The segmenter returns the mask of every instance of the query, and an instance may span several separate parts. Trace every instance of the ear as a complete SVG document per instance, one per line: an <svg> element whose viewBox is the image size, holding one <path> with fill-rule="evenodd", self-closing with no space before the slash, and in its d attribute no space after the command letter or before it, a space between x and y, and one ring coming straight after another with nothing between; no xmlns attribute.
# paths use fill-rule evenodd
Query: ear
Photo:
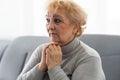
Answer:
<svg viewBox="0 0 120 80"><path fill-rule="evenodd" d="M77 24L73 26L73 34L76 34L78 30L79 26L79 24Z"/></svg>

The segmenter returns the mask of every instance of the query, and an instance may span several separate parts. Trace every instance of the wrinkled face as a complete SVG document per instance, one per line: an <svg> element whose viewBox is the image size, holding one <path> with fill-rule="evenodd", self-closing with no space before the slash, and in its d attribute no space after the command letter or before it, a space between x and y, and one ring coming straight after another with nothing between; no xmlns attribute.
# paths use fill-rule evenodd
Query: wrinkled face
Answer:
<svg viewBox="0 0 120 80"><path fill-rule="evenodd" d="M67 44L73 40L75 36L76 31L77 31L76 27L71 24L69 19L67 17L64 11L62 10L57 11L59 10L55 11L48 11L47 15L46 16L47 23L46 26L50 39L51 37L52 42L56 42L61 46L63 46Z"/></svg>

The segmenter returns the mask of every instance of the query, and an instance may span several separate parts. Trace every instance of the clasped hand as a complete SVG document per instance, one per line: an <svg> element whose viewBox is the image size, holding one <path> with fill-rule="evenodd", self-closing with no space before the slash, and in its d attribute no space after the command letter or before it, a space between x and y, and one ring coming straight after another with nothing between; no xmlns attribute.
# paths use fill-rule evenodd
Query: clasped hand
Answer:
<svg viewBox="0 0 120 80"><path fill-rule="evenodd" d="M46 71L48 69L49 70L54 67L57 66L61 65L62 59L62 55L61 48L58 44L54 43L51 43L46 46L45 47L42 52L42 55L41 60L39 65L39 69L42 71Z"/></svg>

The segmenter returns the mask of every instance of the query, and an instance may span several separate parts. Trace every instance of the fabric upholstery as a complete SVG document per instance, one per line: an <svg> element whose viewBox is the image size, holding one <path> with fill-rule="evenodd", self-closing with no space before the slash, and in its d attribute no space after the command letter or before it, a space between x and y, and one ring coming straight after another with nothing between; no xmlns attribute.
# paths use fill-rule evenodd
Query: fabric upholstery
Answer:
<svg viewBox="0 0 120 80"><path fill-rule="evenodd" d="M9 40L0 40L0 63L1 61L3 54L10 42Z"/></svg>
<svg viewBox="0 0 120 80"><path fill-rule="evenodd" d="M10 44L12 45L9 45L7 49L2 58L0 66L0 80L16 80L17 77L23 68L26 62L27 59L28 61L28 56L29 58L31 54L37 46L48 41L48 39L44 37L21 37L16 39Z"/></svg>

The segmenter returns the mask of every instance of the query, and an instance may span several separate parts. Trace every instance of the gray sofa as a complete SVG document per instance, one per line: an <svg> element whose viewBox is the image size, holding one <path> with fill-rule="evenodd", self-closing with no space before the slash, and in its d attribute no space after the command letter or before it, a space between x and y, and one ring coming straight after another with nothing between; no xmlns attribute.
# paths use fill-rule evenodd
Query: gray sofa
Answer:
<svg viewBox="0 0 120 80"><path fill-rule="evenodd" d="M26 63L34 50L38 45L45 43L50 41L48 37L29 36L28 36L22 36L24 37L19 37L14 40L0 40L0 80L16 80L17 76L19 75L23 68ZM84 35L79 38L85 43L92 47L98 51L101 57L103 65L103 68L106 76L106 80L120 80L120 36L110 35L94 35L90 34L92 35Z"/></svg>

